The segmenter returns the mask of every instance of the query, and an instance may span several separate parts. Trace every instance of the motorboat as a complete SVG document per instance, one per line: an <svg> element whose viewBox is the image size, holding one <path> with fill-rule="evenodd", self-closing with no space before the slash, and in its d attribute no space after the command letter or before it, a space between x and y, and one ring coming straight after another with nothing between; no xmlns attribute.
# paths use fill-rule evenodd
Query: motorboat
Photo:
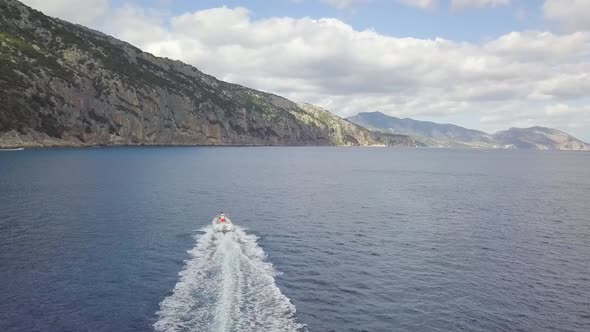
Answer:
<svg viewBox="0 0 590 332"><path fill-rule="evenodd" d="M220 214L215 217L212 221L212 226L214 231L216 232L220 232L224 233L231 232L235 231L235 226L228 217L222 211Z"/></svg>

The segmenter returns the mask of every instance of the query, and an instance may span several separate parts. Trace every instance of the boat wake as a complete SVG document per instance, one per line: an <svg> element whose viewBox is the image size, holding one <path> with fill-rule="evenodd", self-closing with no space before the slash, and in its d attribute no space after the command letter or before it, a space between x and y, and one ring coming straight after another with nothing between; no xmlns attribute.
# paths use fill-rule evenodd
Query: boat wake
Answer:
<svg viewBox="0 0 590 332"><path fill-rule="evenodd" d="M266 255L256 241L256 236L247 234L238 227L235 232L224 234L214 232L210 226L198 239L196 247L189 251L191 258L187 262L171 295L162 301L158 313L159 319L154 325L156 331L233 331L237 332L256 331L304 331L306 327L296 322L294 306L275 284L276 273L271 263L265 261Z"/></svg>

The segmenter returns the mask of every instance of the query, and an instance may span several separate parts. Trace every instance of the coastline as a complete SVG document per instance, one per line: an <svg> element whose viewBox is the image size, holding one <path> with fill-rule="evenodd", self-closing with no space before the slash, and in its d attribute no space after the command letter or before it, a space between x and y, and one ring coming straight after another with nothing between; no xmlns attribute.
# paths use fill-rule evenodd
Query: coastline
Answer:
<svg viewBox="0 0 590 332"><path fill-rule="evenodd" d="M505 148L480 148L458 147L419 147L421 146L412 147L400 145L396 146L374 145L329 145L307 144L212 144L153 144L149 143L125 144L74 144L44 145L31 145L17 146L3 145L0 141L0 152L14 152L30 150L61 149L78 149L101 148L177 148L208 147L212 148L221 147L253 147L258 147L311 148L315 147L320 148L340 148L395 149L444 150L473 151L479 151L483 152L490 151L516 151L524 152L528 151L551 152L567 152L590 153L590 150L552 149L527 149Z"/></svg>

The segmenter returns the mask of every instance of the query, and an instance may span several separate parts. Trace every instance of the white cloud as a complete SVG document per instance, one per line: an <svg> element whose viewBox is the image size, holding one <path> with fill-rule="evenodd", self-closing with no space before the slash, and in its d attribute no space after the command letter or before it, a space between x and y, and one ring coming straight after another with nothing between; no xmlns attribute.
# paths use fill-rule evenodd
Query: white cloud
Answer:
<svg viewBox="0 0 590 332"><path fill-rule="evenodd" d="M566 62L577 62L582 61L590 56L590 33L586 32L578 32L570 34L561 35L557 35L550 32L526 31L522 32L512 32L502 36L497 39L490 42L486 45L486 50L502 56L518 60L525 63L531 63L538 62L546 64Z"/></svg>
<svg viewBox="0 0 590 332"><path fill-rule="evenodd" d="M525 123L520 113L534 120L537 113L540 124L550 123L545 103L562 104L578 103L590 89L590 60L590 33L582 32L561 35L537 31L514 32L482 44L461 42L442 39L397 38L380 34L372 30L359 31L337 19L283 18L254 19L248 9L223 7L183 14L164 21L148 12L128 7L117 11L105 27L108 31L154 54L184 61L225 80L280 94L297 101L308 101L329 109L344 117L360 111L378 110L401 116L442 117L452 114L480 114L483 128L490 129ZM574 118L587 108L576 107L556 122L565 129L576 128ZM489 119L504 119L494 122Z"/></svg>
<svg viewBox="0 0 590 332"><path fill-rule="evenodd" d="M167 40L172 37L164 27L164 23L162 19L156 11L151 11L129 6L124 7L111 10L108 16L103 19L104 28L103 31L109 31L109 26L124 27L128 26L133 28L120 29L116 34L119 39L126 41L132 41L138 45L143 45L151 43L155 41L162 41Z"/></svg>
<svg viewBox="0 0 590 332"><path fill-rule="evenodd" d="M590 1L586 0L545 0L543 7L543 12L546 19L554 21L562 25L566 30L573 31L590 29Z"/></svg>
<svg viewBox="0 0 590 332"><path fill-rule="evenodd" d="M572 108L565 104L557 104L553 105L549 105L545 106L545 115L549 116L549 117L562 115L565 114L570 113L574 110Z"/></svg>
<svg viewBox="0 0 590 332"><path fill-rule="evenodd" d="M96 19L101 17L108 11L108 0L35 0L20 0L25 4L43 12L47 15L60 18L72 22L87 25L92 25Z"/></svg>
<svg viewBox="0 0 590 332"><path fill-rule="evenodd" d="M457 9L462 9L470 7L494 7L502 5L509 5L511 2L511 0L452 0L452 8Z"/></svg>
<svg viewBox="0 0 590 332"><path fill-rule="evenodd" d="M407 5L408 5L425 9L428 8L432 8L436 6L437 4L437 0L399 0L397 1Z"/></svg>
<svg viewBox="0 0 590 332"><path fill-rule="evenodd" d="M549 78L536 83L531 96L538 96L540 100L559 99L572 99L583 98L587 96L590 89L590 74L588 74L588 70L590 70L590 65L586 65L583 71L577 71L575 67L581 67L579 66L574 66L568 70L563 70L563 72L559 72Z"/></svg>
<svg viewBox="0 0 590 332"><path fill-rule="evenodd" d="M345 9L350 8L356 5L369 3L372 0L321 0L321 1L334 7L340 9ZM438 1L439 0L394 0L403 4L420 8L425 9L435 7ZM296 2L303 2L303 0L290 0Z"/></svg>
<svg viewBox="0 0 590 332"><path fill-rule="evenodd" d="M345 9L357 4L361 4L366 3L370 0L321 0L321 1L339 9Z"/></svg>

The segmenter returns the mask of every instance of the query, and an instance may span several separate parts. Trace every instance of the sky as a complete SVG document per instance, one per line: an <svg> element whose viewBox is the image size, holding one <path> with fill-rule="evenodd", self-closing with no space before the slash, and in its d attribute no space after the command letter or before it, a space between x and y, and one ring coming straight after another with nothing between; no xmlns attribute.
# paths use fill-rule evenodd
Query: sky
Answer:
<svg viewBox="0 0 590 332"><path fill-rule="evenodd" d="M49 15L91 27L119 38L155 55L183 61L223 80L278 94L297 102L308 102L325 108L342 117L364 112L378 111L398 117L455 124L492 133L512 127L546 126L563 130L590 142L590 0L211 0L24 0L23 2Z"/></svg>

